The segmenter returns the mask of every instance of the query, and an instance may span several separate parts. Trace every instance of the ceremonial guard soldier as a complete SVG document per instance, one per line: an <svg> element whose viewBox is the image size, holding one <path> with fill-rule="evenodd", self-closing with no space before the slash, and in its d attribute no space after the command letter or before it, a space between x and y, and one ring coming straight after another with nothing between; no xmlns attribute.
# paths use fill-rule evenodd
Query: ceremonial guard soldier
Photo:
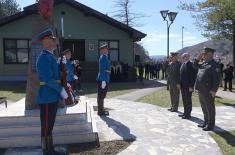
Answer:
<svg viewBox="0 0 235 155"><path fill-rule="evenodd" d="M171 104L171 108L169 109L168 110L172 112L177 112L178 110L179 103L180 87L180 70L181 64L178 60L178 54L176 53L171 53L171 54L170 58L171 62L169 66L168 80L170 89Z"/></svg>
<svg viewBox="0 0 235 155"><path fill-rule="evenodd" d="M108 46L109 45L105 44L100 47L100 53L99 66L99 70L97 78L98 86L97 102L98 106L98 115L102 116L103 115L109 115L109 112L104 110L104 99L106 96L108 89L108 85L110 81L111 65L111 64L108 58Z"/></svg>
<svg viewBox="0 0 235 155"><path fill-rule="evenodd" d="M220 81L220 74L221 76L220 66L218 62L217 62L213 59L215 50L210 48L204 48L204 53L200 54L195 61L194 64L195 67L198 68L198 72L195 85L195 89L198 90L200 103L204 116L204 123L198 125L198 127L202 127L204 131L207 131L212 130L215 124L215 103L214 105L215 97L216 93L219 87ZM203 57L204 60L200 65L199 62Z"/></svg>
<svg viewBox="0 0 235 155"><path fill-rule="evenodd" d="M70 49L66 49L63 53L64 53L65 58L66 56L65 70L66 68L67 77L66 75L67 82L71 85L73 90L75 90L75 80L79 79L78 78L76 74L75 76L74 69L74 61L71 61L72 54Z"/></svg>
<svg viewBox="0 0 235 155"><path fill-rule="evenodd" d="M40 34L36 37L42 41L43 49L43 50L37 60L36 66L38 78L40 82L40 85L37 96L37 102L39 105L40 109L41 131L41 139L42 145L43 155L56 155L63 154L54 150L52 132L54 125L55 122L58 105L61 98L65 99L69 98L64 88L61 86L60 81L61 78L58 64L54 55L53 52L56 48L56 39L53 35L53 33L52 29L48 29Z"/></svg>

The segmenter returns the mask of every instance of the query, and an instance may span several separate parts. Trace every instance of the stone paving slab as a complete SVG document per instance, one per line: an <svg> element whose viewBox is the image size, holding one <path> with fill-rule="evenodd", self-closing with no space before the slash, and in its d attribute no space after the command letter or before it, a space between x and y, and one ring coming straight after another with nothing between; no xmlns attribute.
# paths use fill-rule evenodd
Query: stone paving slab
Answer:
<svg viewBox="0 0 235 155"><path fill-rule="evenodd" d="M105 102L105 107L112 109L109 117L103 117L101 118L97 116L97 123L100 141L104 141L126 139L137 139L134 143L119 155L123 155L135 154L140 155L178 155L200 155L204 154L211 155L221 155L221 152L218 146L213 139L209 136L208 132L203 131L197 127L198 123L201 123L203 116L200 107L193 108L192 116L193 116L192 120L184 120L178 117L178 113L174 113L168 112L166 108L162 108L153 105L128 101L124 101L115 99L107 99ZM235 124L234 120L235 116L235 108L229 107L217 107L217 112L216 131L233 130L235 129ZM90 99L92 103L96 106L96 99Z"/></svg>
<svg viewBox="0 0 235 155"><path fill-rule="evenodd" d="M192 116L193 116L192 120L183 120L178 117L178 113L174 113L168 112L166 108L162 108L154 105L129 101L125 101L116 99L107 99L105 102L105 107L110 109L110 117L100 117L96 114L97 125L100 141L123 140L136 140L127 149L118 154L123 155L200 155L204 154L209 155L223 155L215 141L209 136L208 132L203 131L196 125L201 122L203 116L200 107L193 108ZM233 130L235 129L235 108L231 107L227 107L217 107L216 131ZM5 155L28 155L29 152L36 155L42 154L39 148L32 149L32 148L27 149L9 149ZM89 99L94 106L97 106L96 99ZM179 111L183 111L181 107Z"/></svg>
<svg viewBox="0 0 235 155"><path fill-rule="evenodd" d="M143 88L130 93L125 94L118 96L113 97L113 99L117 99L131 101L136 101L141 98L147 95L149 95L155 92L156 91L158 91L161 87L161 86L165 85L165 84L161 82L162 83L152 80L144 80L143 83L146 87L147 88Z"/></svg>

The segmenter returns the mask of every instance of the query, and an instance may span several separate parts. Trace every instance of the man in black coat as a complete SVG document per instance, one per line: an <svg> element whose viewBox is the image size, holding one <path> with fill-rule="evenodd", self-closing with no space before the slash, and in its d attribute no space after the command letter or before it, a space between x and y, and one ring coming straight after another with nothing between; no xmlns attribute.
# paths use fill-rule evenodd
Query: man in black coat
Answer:
<svg viewBox="0 0 235 155"><path fill-rule="evenodd" d="M184 62L181 66L180 71L180 79L181 91L184 108L184 112L182 115L178 115L184 119L189 119L191 118L192 104L192 94L196 77L196 71L193 67L193 63L190 60L190 56L188 53L184 53L182 56Z"/></svg>
<svg viewBox="0 0 235 155"><path fill-rule="evenodd" d="M224 87L224 91L228 90L227 89L227 83L229 83L229 91L233 92L232 91L232 79L234 78L233 73L233 67L229 64L227 64L226 67L223 72L224 72L224 84L225 82Z"/></svg>

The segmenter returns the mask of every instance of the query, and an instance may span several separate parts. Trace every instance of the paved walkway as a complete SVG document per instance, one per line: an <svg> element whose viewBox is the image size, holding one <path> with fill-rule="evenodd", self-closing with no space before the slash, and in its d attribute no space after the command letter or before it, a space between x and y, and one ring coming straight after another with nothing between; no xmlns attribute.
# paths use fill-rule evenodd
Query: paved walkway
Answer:
<svg viewBox="0 0 235 155"><path fill-rule="evenodd" d="M235 100L235 92L225 91L222 90L224 89L219 89L216 95L217 96L223 98L230 99L231 100Z"/></svg>
<svg viewBox="0 0 235 155"><path fill-rule="evenodd" d="M202 113L200 108L193 108L192 116L193 116L191 121L179 118L177 113L170 113L165 108L161 108L153 105L128 101L129 102L115 99L109 99L105 101L105 105L110 111L110 116L101 118L97 116L97 125L99 133L99 137L101 141L105 141L127 139L136 139L135 143L119 154L122 155L160 155L200 155L204 154L209 155L221 155L220 149L215 142L209 135L208 133L201 130L197 125L202 122ZM216 131L235 130L235 109L231 107L217 107L217 112ZM96 106L95 98L90 101Z"/></svg>
<svg viewBox="0 0 235 155"><path fill-rule="evenodd" d="M163 83L156 82L158 81L151 80L147 81L148 80L143 80L145 86L146 84L146 88L143 88L130 93L125 94L118 96L113 97L113 99L117 99L131 101L136 101L141 98L147 95L149 95L160 89L161 86L165 86L164 85Z"/></svg>

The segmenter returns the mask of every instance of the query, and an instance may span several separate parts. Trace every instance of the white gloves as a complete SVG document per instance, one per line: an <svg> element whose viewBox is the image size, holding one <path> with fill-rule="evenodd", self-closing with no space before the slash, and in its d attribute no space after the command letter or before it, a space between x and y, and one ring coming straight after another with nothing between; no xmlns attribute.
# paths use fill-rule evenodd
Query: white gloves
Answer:
<svg viewBox="0 0 235 155"><path fill-rule="evenodd" d="M102 89L105 89L106 85L106 82L104 81L103 80L101 85Z"/></svg>
<svg viewBox="0 0 235 155"><path fill-rule="evenodd" d="M57 64L60 64L61 58L59 57L57 61Z"/></svg>
<svg viewBox="0 0 235 155"><path fill-rule="evenodd" d="M74 79L77 80L78 80L78 78L75 74L74 76Z"/></svg>
<svg viewBox="0 0 235 155"><path fill-rule="evenodd" d="M67 99L68 97L68 95L64 88L62 88L62 90L60 94L63 99Z"/></svg>
<svg viewBox="0 0 235 155"><path fill-rule="evenodd" d="M70 87L72 86L68 83L67 82L67 87L71 88Z"/></svg>
<svg viewBox="0 0 235 155"><path fill-rule="evenodd" d="M63 55L62 63L65 64L67 63L66 57L64 56ZM59 65L61 61L61 57L59 57L57 61L57 62Z"/></svg>

